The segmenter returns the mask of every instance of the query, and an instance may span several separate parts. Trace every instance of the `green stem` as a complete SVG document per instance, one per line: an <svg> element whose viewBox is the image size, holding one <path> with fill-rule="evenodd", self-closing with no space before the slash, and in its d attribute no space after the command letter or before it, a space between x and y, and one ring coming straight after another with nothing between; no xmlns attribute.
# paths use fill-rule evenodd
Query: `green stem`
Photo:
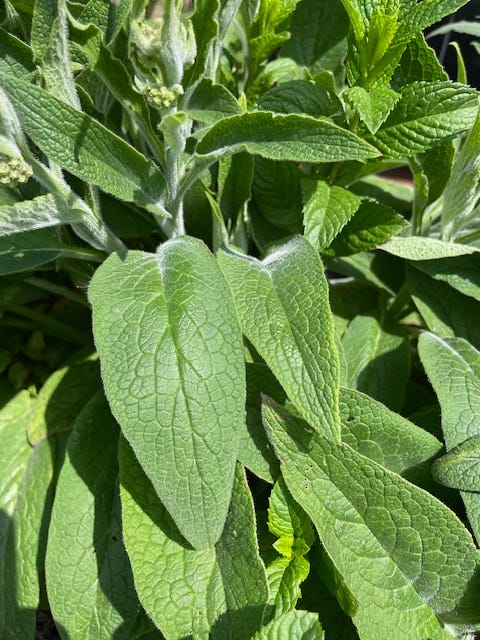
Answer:
<svg viewBox="0 0 480 640"><path fill-rule="evenodd" d="M84 296L64 286L56 284L46 280L33 276L25 280L26 283L39 289L47 291L54 294L59 295L76 303L89 308L89 304Z"/></svg>
<svg viewBox="0 0 480 640"><path fill-rule="evenodd" d="M20 305L14 305L8 308L9 312L27 319L33 321L36 329L41 329L52 336L62 338L78 344L84 344L88 339L88 335L57 319L45 315L30 308Z"/></svg>

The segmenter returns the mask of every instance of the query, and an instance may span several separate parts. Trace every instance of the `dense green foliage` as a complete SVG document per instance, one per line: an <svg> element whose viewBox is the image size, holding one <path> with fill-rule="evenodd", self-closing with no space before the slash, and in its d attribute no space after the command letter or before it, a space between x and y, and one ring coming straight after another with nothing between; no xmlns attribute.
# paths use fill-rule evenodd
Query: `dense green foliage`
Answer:
<svg viewBox="0 0 480 640"><path fill-rule="evenodd" d="M464 0L197 0L191 5L175 0L149 4L146 0L3 0L0 9L0 640L35 640L37 611L50 611L61 640L419 640L473 639L480 628L480 127L478 92L470 87L460 55L457 82L448 78L422 32L465 4ZM389 170L407 167L413 180L399 183Z"/></svg>

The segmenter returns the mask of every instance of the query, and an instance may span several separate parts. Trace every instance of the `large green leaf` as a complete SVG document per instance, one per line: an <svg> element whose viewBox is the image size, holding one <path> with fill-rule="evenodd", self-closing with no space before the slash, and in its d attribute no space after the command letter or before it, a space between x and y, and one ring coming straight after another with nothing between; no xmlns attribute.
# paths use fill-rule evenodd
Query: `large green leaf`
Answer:
<svg viewBox="0 0 480 640"><path fill-rule="evenodd" d="M470 252L468 247L464 249L466 255L444 258L433 260L417 260L414 264L415 268L420 270L436 280L445 282L458 291L479 301L480 301L480 252ZM463 247L463 245L452 245L457 246Z"/></svg>
<svg viewBox="0 0 480 640"><path fill-rule="evenodd" d="M16 110L26 133L39 148L52 160L81 179L98 186L105 191L123 200L134 202L159 215L165 215L163 204L166 193L166 184L163 176L156 166L123 140L118 137L91 117L66 104L43 89L22 80L1 74L0 83Z"/></svg>
<svg viewBox="0 0 480 640"><path fill-rule="evenodd" d="M131 638L131 632L143 615L134 587L129 561L122 541L120 503L118 492L118 465L117 456L119 429L112 417L105 399L99 394L86 405L75 421L75 428L68 445L67 456L59 478L49 531L46 565L48 598L55 621L60 624L62 638L84 640L109 640L114 637L119 640Z"/></svg>
<svg viewBox="0 0 480 640"><path fill-rule="evenodd" d="M453 638L443 624L464 630L467 625L479 626L478 596L479 580L478 552L469 533L452 512L429 494L400 477L354 451L348 446L331 442L285 411L269 404L264 407L264 422L281 463L282 474L291 493L312 519L326 550L358 605L352 617L361 637L376 640L393 637L397 640L445 640Z"/></svg>
<svg viewBox="0 0 480 640"><path fill-rule="evenodd" d="M16 468L13 476L9 476L10 463L1 464L6 470L6 481L11 487L11 498L7 513L11 517L5 542L3 598L3 612L6 630L5 640L31 640L35 632L35 613L40 603L40 596L44 589L44 563L48 529L56 480L64 456L66 444L76 416L79 411L100 385L96 361L79 359L77 363L54 372L46 382L32 405L27 409L24 404L24 414L15 404L13 416L8 404L5 410L10 419L4 425L6 441L11 443L13 449L5 448L5 454L12 457L12 462L20 463L20 468ZM12 440L11 428L19 430ZM20 451L23 458L18 458Z"/></svg>
<svg viewBox="0 0 480 640"><path fill-rule="evenodd" d="M70 252L71 248L66 245L59 240L48 229L38 229L33 231L27 231L10 235L4 237L0 237L0 275L19 272L26 271L55 260L63 254Z"/></svg>
<svg viewBox="0 0 480 640"><path fill-rule="evenodd" d="M326 69L334 72L338 70L342 63L347 52L347 37L349 25L348 16L339 0L331 0L327 3L319 3L315 0L301 0L297 6L290 25L291 39L281 48L281 55L294 59L298 65L306 67L313 73Z"/></svg>
<svg viewBox="0 0 480 640"><path fill-rule="evenodd" d="M448 452L469 440L480 435L480 427L478 419L478 413L480 405L480 390L478 382L480 375L480 353L465 340L461 338L444 338L425 332L419 338L419 355L440 402L443 433L447 451ZM477 540L480 541L480 493L463 491L462 495L469 520Z"/></svg>
<svg viewBox="0 0 480 640"><path fill-rule="evenodd" d="M328 290L322 264L315 250L305 238L295 237L276 248L262 261L225 250L219 252L218 261L232 291L243 331L270 368L302 415L321 432L334 440L338 440L340 431L338 412L338 358L335 347L333 322L328 301Z"/></svg>
<svg viewBox="0 0 480 640"><path fill-rule="evenodd" d="M448 258L472 254L477 252L477 248L467 246L469 245L456 244L429 237L412 236L406 237L396 237L383 244L380 248L396 256L407 260L418 261L431 261L442 258Z"/></svg>
<svg viewBox="0 0 480 640"><path fill-rule="evenodd" d="M403 86L400 90L401 97L393 111L375 135L374 142L384 153L394 157L403 156L412 156L416 153L421 153L438 144L446 138L457 135L473 125L478 109L478 100L476 91L464 85L447 81L426 82L422 81Z"/></svg>
<svg viewBox="0 0 480 640"><path fill-rule="evenodd" d="M162 244L156 255L132 250L123 260L114 254L96 271L88 293L93 307L94 336L100 356L104 385L112 410L141 464L180 530L193 546L199 548L214 545L222 530L229 504L240 431L244 422L245 390L245 373L242 338L230 292L213 256L200 240L184 237Z"/></svg>
<svg viewBox="0 0 480 640"><path fill-rule="evenodd" d="M18 612L12 614L12 601L14 609L18 606L17 597L17 585L18 579L16 567L10 566L11 559L18 536L12 520L21 494L22 486L22 478L27 466L31 449L26 436L26 430L28 423L32 402L29 392L24 390L5 403L0 412L0 434L2 445L0 452L0 491L1 499L0 522L0 591L3 595L0 599L0 636L6 640L22 639L29 640L33 637L33 628L34 624L32 614L24 613L27 618L27 633L18 636Z"/></svg>
<svg viewBox="0 0 480 640"><path fill-rule="evenodd" d="M378 319L372 315L359 315L349 324L342 337L342 344L344 349L348 367L347 386L361 391L385 404L391 409L399 411L403 405L407 381L409 377L410 367L410 348L406 337L398 327L392 326L384 319Z"/></svg>
<svg viewBox="0 0 480 640"><path fill-rule="evenodd" d="M133 570L136 588L141 601L147 612L168 640L190 637L200 640L243 640L250 637L260 627L267 598L267 588L265 571L259 556L255 535L253 504L243 472L239 466L235 475L231 504L223 533L215 545L196 551L184 540L156 494L127 443L122 439L120 449L121 495L124 539Z"/></svg>
<svg viewBox="0 0 480 640"><path fill-rule="evenodd" d="M365 394L351 389L342 388L340 392L340 414L342 425L342 441L359 453L375 462L415 483L425 487L431 485L430 467L432 460L440 455L443 450L442 445L434 436Z"/></svg>
<svg viewBox="0 0 480 640"><path fill-rule="evenodd" d="M376 149L354 134L336 125L328 119L296 114L275 114L268 112L257 111L223 119L213 126L197 146L197 152L202 155L220 155L245 151L274 160L290 160L298 162L328 162L348 160L362 160L380 155Z"/></svg>
<svg viewBox="0 0 480 640"><path fill-rule="evenodd" d="M480 492L480 436L475 436L468 439L453 449L447 454L436 461L432 468L432 473L436 480L447 486L460 489L464 491Z"/></svg>
<svg viewBox="0 0 480 640"><path fill-rule="evenodd" d="M299 79L281 83L276 85L266 92L259 101L259 105L262 110L288 114L291 113L307 114L315 117L324 116L330 117L338 113L341 109L341 103L335 95L312 81L302 80Z"/></svg>

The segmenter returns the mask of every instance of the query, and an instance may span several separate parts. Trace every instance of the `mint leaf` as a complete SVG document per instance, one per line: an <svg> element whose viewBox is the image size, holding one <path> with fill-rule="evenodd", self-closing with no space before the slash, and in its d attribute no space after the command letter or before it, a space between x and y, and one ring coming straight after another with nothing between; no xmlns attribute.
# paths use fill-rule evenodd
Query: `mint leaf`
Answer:
<svg viewBox="0 0 480 640"><path fill-rule="evenodd" d="M168 640L192 635L200 640L220 640L227 637L239 640L250 637L261 625L267 594L265 571L259 556L255 535L253 503L241 468L237 467L232 494L232 501L224 530L216 545L196 551L183 539L138 463L126 441L122 439L120 449L120 468L122 511L124 539L132 567L137 591L144 608Z"/></svg>
<svg viewBox="0 0 480 640"><path fill-rule="evenodd" d="M305 230L304 234L314 247L321 251L328 248L333 241L360 207L361 201L359 197L341 186L331 185L324 181L318 181L311 192L309 183L304 181L304 191L306 199L303 210Z"/></svg>
<svg viewBox="0 0 480 640"><path fill-rule="evenodd" d="M343 97L359 115L361 121L364 122L370 133L375 134L393 109L400 98L399 94L392 90L384 87L380 87L368 92L360 86L350 87L344 94Z"/></svg>
<svg viewBox="0 0 480 640"><path fill-rule="evenodd" d="M74 430L68 444L67 456L59 477L49 533L46 567L49 602L55 619L65 632L65 638L92 639L129 638L138 617L143 615L135 593L129 561L122 541L120 503L118 493L118 465L117 456L119 429L112 417L103 395L96 395L84 408L77 417Z"/></svg>
<svg viewBox="0 0 480 640"><path fill-rule="evenodd" d="M347 446L333 443L284 410L268 404L264 408L264 420L269 436L281 461L282 474L291 493L312 519L326 550L358 605L353 620L361 637L378 640L391 636L399 639L446 640L453 636L443 626L479 625L476 592L478 588L478 554L469 533L452 512L429 494L357 453Z"/></svg>
<svg viewBox="0 0 480 640"><path fill-rule="evenodd" d="M380 155L377 150L354 134L336 125L327 119L295 114L287 115L258 111L223 119L213 126L198 144L197 152L202 155L221 155L245 151L273 160L290 160L298 162L329 162L346 160L371 158Z"/></svg>
<svg viewBox="0 0 480 640"><path fill-rule="evenodd" d="M232 291L243 332L263 358L301 414L307 419L322 433L336 441L339 436L338 403L338 359L334 344L333 322L328 303L328 291L322 265L316 252L305 238L296 237L272 250L262 262L227 250L220 251L218 255L219 264Z"/></svg>
<svg viewBox="0 0 480 640"><path fill-rule="evenodd" d="M163 176L157 168L136 150L89 116L78 111L42 89L27 82L1 75L2 86L17 111L25 132L40 149L62 167L78 177L97 186L120 199L136 203L159 215L165 215L163 204L166 194L166 185Z"/></svg>
<svg viewBox="0 0 480 640"><path fill-rule="evenodd" d="M428 82L420 81L400 88L401 97L393 111L375 135L374 144L383 152L391 157L412 156L425 151L447 138L455 136L472 126L478 110L477 92L464 85L443 81Z"/></svg>
<svg viewBox="0 0 480 640"><path fill-rule="evenodd" d="M376 247L397 234L408 225L407 221L399 214L389 207L369 198L363 198L356 212L335 237L328 248L327 255L341 256L368 250Z"/></svg>
<svg viewBox="0 0 480 640"><path fill-rule="evenodd" d="M94 336L101 359L103 382L112 410L141 464L180 530L193 546L201 548L214 544L222 531L229 503L240 430L244 421L245 375L242 339L230 292L213 256L199 240L184 236L161 245L156 255L135 251L129 252L123 260L114 254L96 271L88 293L93 307Z"/></svg>

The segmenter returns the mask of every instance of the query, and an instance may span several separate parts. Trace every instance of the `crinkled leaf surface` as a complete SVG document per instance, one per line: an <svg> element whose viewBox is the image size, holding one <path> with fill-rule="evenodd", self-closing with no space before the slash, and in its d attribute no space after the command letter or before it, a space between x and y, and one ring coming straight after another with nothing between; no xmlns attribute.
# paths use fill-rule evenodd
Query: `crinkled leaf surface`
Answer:
<svg viewBox="0 0 480 640"><path fill-rule="evenodd" d="M281 83L276 85L266 92L260 99L259 104L262 110L288 114L289 113L301 113L310 115L315 117L326 116L331 117L341 110L341 104L337 97L326 89L311 81L303 80L299 79Z"/></svg>
<svg viewBox="0 0 480 640"><path fill-rule="evenodd" d="M443 446L434 436L365 394L351 389L340 388L340 414L342 425L342 441L349 445L352 449L394 472L417 484L424 486L431 484L430 471L431 461L443 452Z"/></svg>
<svg viewBox="0 0 480 640"><path fill-rule="evenodd" d="M306 192L311 190L305 185L305 192L306 200L303 211L305 228L304 234L314 247L322 250L327 248L356 212L360 206L361 202L360 198L350 191L338 185L330 185L324 181L318 181L310 194Z"/></svg>
<svg viewBox="0 0 480 640"><path fill-rule="evenodd" d="M464 85L445 81L427 82L419 81L400 89L401 97L395 108L375 135L375 144L385 153L391 156L410 156L424 151L439 143L445 138L457 135L472 126L477 115L478 105L477 92Z"/></svg>
<svg viewBox="0 0 480 640"><path fill-rule="evenodd" d="M342 128L325 118L314 118L305 115L293 114L287 115L258 111L223 119L213 126L197 146L197 152L202 155L220 155L245 151L274 160L290 160L298 162L327 162L371 158L381 155L375 148L354 134Z"/></svg>
<svg viewBox="0 0 480 640"><path fill-rule="evenodd" d="M477 249L468 245L456 244L439 240L434 238L415 236L399 237L392 238L387 242L382 244L380 248L398 257L413 261L436 260L434 259L461 256L476 253Z"/></svg>
<svg viewBox="0 0 480 640"><path fill-rule="evenodd" d="M328 301L328 291L322 264L315 250L305 238L295 237L272 250L262 262L224 249L218 253L219 264L232 291L243 331L270 368L302 415L322 433L335 440L339 439L338 400L338 356L335 349L333 321Z"/></svg>
<svg viewBox="0 0 480 640"><path fill-rule="evenodd" d="M273 620L259 631L255 635L251 640L324 640L324 634L316 614L306 611L294 610L283 614Z"/></svg>
<svg viewBox="0 0 480 640"><path fill-rule="evenodd" d="M79 222L82 218L82 213L77 209L71 208L59 207L53 196L50 194L35 197L31 200L21 201L9 206L0 206L0 236L5 236L37 229L55 226L59 224L63 224Z"/></svg>
<svg viewBox="0 0 480 640"><path fill-rule="evenodd" d="M40 87L19 79L1 74L0 79L2 87L15 107L26 133L45 154L64 168L81 179L96 185L119 199L137 203L155 213L165 215L162 203L166 195L166 185L164 177L157 167L132 147L91 117L66 104Z"/></svg>
<svg viewBox="0 0 480 640"><path fill-rule="evenodd" d="M242 338L231 294L213 256L201 241L183 236L161 245L156 255L135 251L129 252L124 260L113 254L97 271L90 286L89 296L93 309L94 336L100 356L104 386L113 412L142 466L181 532L197 548L212 546L220 536L228 509L240 431L244 421L245 393L245 371Z"/></svg>
<svg viewBox="0 0 480 640"><path fill-rule="evenodd" d="M182 106L183 110L187 111L190 117L199 121L212 124L226 117L234 115L241 114L242 111L235 97L222 85L213 83L211 80L204 78L193 90L185 100Z"/></svg>
<svg viewBox="0 0 480 640"><path fill-rule="evenodd" d="M452 512L429 494L354 451L345 444L339 445L328 440L285 411L270 404L264 407L264 422L281 463L282 474L291 493L313 520L325 548L358 605L353 619L361 637L377 640L393 637L399 640L446 640L452 637L440 620L453 624L479 624L478 593L480 574L478 552L467 530Z"/></svg>
<svg viewBox="0 0 480 640"><path fill-rule="evenodd" d="M442 426L447 453L471 439L480 435L480 388L478 382L480 378L480 353L465 340L460 338L444 338L425 332L419 338L419 354L428 376L440 402ZM470 522L477 540L480 540L480 493L462 491L462 495Z"/></svg>
<svg viewBox="0 0 480 640"><path fill-rule="evenodd" d="M110 640L114 637L120 640L130 638L133 628L143 614L135 592L129 561L122 539L120 504L118 492L118 460L117 456L119 429L103 396L99 393L85 407L76 419L74 431L69 441L66 459L59 477L50 527L46 563L48 597L54 618L65 632L60 635L66 639L75 637L79 640Z"/></svg>
<svg viewBox="0 0 480 640"><path fill-rule="evenodd" d="M466 255L428 260L419 260L414 263L415 267L433 278L440 281L445 282L455 289L468 296L480 301L480 253L476 251Z"/></svg>
<svg viewBox="0 0 480 640"><path fill-rule="evenodd" d="M167 640L190 637L200 640L222 640L226 638L242 640L251 636L261 625L267 594L265 570L259 556L255 533L253 504L242 469L238 467L235 477L230 508L224 530L216 545L195 551L181 535L139 465L126 441L122 439L120 449L121 496L124 539L133 570L136 588L143 606Z"/></svg>
<svg viewBox="0 0 480 640"><path fill-rule="evenodd" d="M446 455L436 461L432 468L432 473L436 480L447 486L456 488L466 491L480 492L480 436L475 436L468 439L453 449Z"/></svg>

